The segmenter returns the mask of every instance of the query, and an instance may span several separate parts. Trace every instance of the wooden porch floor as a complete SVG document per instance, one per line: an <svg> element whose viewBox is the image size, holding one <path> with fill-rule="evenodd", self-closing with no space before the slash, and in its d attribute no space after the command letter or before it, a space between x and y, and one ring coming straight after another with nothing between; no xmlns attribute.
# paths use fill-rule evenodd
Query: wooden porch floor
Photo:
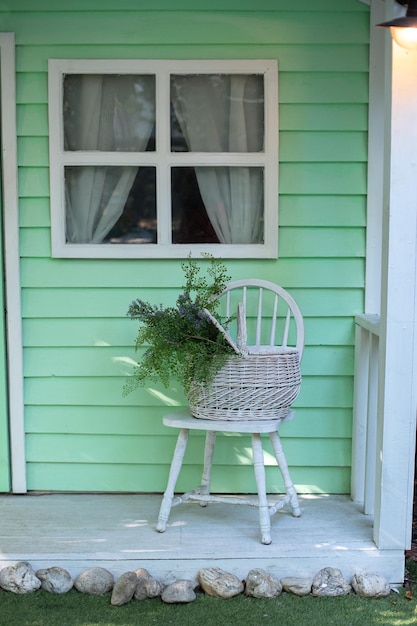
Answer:
<svg viewBox="0 0 417 626"><path fill-rule="evenodd" d="M21 496L0 495L0 568L25 559L36 569L58 565L67 569L74 577L86 568L94 566L106 567L116 576L143 566L155 577L166 583L179 578L194 579L200 567L218 566L244 579L251 568L262 567L278 577L293 575L304 576L313 575L323 567L330 566L340 568L348 580L355 571L380 572L392 583L402 583L404 574L404 552L400 550L378 550L372 539L372 519L362 514L357 505L344 496L301 496L302 518L294 518L286 511L279 511L272 519L272 545L266 546L259 542L258 512L256 507L214 504L204 508L194 503L186 503L172 509L166 532L161 534L154 529L162 496L146 494L33 494Z"/></svg>

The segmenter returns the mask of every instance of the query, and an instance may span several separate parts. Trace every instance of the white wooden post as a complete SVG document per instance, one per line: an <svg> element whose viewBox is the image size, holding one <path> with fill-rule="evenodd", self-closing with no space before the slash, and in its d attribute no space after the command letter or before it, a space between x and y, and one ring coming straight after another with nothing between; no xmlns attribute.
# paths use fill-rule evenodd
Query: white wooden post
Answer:
<svg viewBox="0 0 417 626"><path fill-rule="evenodd" d="M1 106L1 137L4 215L3 222L4 233L6 301L7 313L7 334L10 437L12 481L13 493L24 493L27 487L26 482L23 388L23 365L21 315L21 300L19 244L18 197L17 182L17 155L15 65L15 41L13 33L0 33Z"/></svg>
<svg viewBox="0 0 417 626"><path fill-rule="evenodd" d="M365 314L356 316L355 341L354 401L353 420L351 495L353 500L361 504L365 513L374 513L375 462L375 438L372 442L372 435L375 431L377 417L376 404L377 393L378 363L371 360L377 353L379 330L379 318L381 307L381 261L382 239L382 207L389 188L389 152L391 81L391 41L387 32L374 26L392 18L393 0L362 0L370 6L369 106L368 113L368 166L367 177L368 183L367 206L365 294Z"/></svg>
<svg viewBox="0 0 417 626"><path fill-rule="evenodd" d="M374 25L392 18L392 3L381 0L372 0L370 11L370 45L369 68L368 148L368 167L367 176L368 184L367 207L366 250L366 267L365 314L380 314L381 280L382 216L383 197L388 193L389 169L389 160L387 156L389 149L389 119L391 88L391 46L388 34Z"/></svg>
<svg viewBox="0 0 417 626"><path fill-rule="evenodd" d="M359 503L364 507L365 497L365 490L366 478L365 474L366 462L368 407L369 381L369 361L370 333L360 325L356 323L355 328L355 354L353 420L352 446L351 496L354 501Z"/></svg>
<svg viewBox="0 0 417 626"><path fill-rule="evenodd" d="M382 276L379 399L377 438L374 539L379 549L404 548L409 546L411 536L416 425L417 352L416 347L416 285L417 239L417 53L404 50L393 43L392 57L392 109L390 186L389 203L384 212L384 238L382 256Z"/></svg>
<svg viewBox="0 0 417 626"><path fill-rule="evenodd" d="M355 316L355 355L353 429L352 438L352 466L351 495L353 500L361 504L365 514L374 514L375 492L376 444L379 365L379 345L380 319L379 315L362 315Z"/></svg>

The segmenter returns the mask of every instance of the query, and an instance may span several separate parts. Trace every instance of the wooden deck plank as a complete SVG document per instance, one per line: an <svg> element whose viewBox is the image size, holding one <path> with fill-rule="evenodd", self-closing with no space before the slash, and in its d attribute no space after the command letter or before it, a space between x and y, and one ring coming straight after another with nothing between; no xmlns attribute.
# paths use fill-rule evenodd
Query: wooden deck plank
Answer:
<svg viewBox="0 0 417 626"><path fill-rule="evenodd" d="M403 582L404 554L401 550L378 550L372 539L372 518L361 513L357 505L344 496L304 496L300 497L303 514L301 518L294 518L286 510L278 512L272 519L272 545L266 546L259 542L258 513L256 507L215 504L203 508L194 503L185 503L173 508L165 534L156 532L155 525L162 496L150 494L33 494L24 496L0 496L0 567L22 560L29 561L35 569L57 565L67 568L73 576L94 565L106 567L116 575L144 566L155 576L166 582L179 578L195 578L200 567L217 566L245 578L250 568L261 567L280 577L291 575L312 575L325 566L339 567L348 579L357 570L383 573L392 583Z"/></svg>

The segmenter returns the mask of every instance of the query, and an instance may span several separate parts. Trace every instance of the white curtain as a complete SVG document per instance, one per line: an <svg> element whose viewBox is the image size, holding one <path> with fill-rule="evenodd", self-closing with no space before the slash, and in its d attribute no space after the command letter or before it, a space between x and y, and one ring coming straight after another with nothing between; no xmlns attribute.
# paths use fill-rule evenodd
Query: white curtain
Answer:
<svg viewBox="0 0 417 626"><path fill-rule="evenodd" d="M155 121L154 102L154 80L152 76L77 75L67 86L65 93L66 110L64 128L65 150L133 151L145 151ZM66 196L66 238L69 243L101 243L122 214L127 199L138 170L137 167L88 166L67 167L65 188Z"/></svg>
<svg viewBox="0 0 417 626"><path fill-rule="evenodd" d="M171 83L171 97L175 113L190 151L197 152L257 152L263 150L264 123L263 106L263 80L261 76L247 75L175 75ZM203 166L195 168L199 189L209 217L220 243L259 243L263 241L263 172L261 168L251 167L222 167Z"/></svg>

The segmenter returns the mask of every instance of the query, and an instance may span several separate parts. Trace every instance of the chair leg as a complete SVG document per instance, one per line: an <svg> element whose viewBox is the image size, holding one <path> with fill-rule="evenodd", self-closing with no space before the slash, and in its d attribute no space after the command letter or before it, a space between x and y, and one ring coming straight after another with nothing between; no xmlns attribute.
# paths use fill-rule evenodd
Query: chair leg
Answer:
<svg viewBox="0 0 417 626"><path fill-rule="evenodd" d="M189 429L181 429L179 433L172 461L166 490L163 497L161 505L156 528L158 532L164 532L166 528L166 524L170 515L174 494L175 486L181 469L188 440Z"/></svg>
<svg viewBox="0 0 417 626"><path fill-rule="evenodd" d="M271 526L268 502L266 494L266 482L263 449L260 433L252 433L252 443L254 470L258 493L259 521L260 521L261 539L262 544L268 545L272 542L270 530Z"/></svg>
<svg viewBox="0 0 417 626"><path fill-rule="evenodd" d="M269 435L279 468L283 477L284 483L294 517L301 517L301 509L298 500L297 494L290 476L288 467L285 455L280 438L277 432L271 432Z"/></svg>
<svg viewBox="0 0 417 626"><path fill-rule="evenodd" d="M215 444L216 440L216 431L207 431L206 436L204 455L204 464L201 482L200 493L203 495L210 495L211 479L211 472L214 453ZM207 502L201 502L200 505L204 507L207 506Z"/></svg>

